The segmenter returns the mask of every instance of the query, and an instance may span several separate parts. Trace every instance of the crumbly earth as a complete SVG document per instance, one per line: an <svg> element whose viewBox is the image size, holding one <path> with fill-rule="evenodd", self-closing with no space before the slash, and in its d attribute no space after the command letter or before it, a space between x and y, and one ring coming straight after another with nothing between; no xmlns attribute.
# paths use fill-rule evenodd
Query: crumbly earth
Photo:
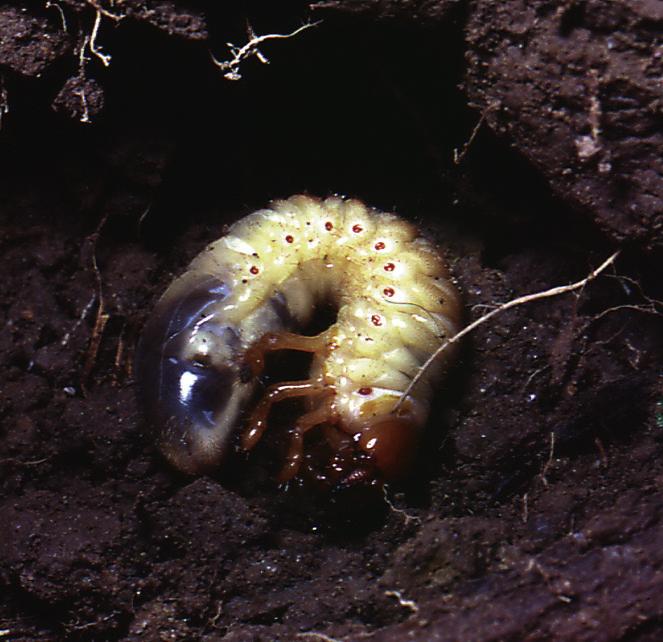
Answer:
<svg viewBox="0 0 663 642"><path fill-rule="evenodd" d="M629 163L612 163L608 181L593 155L578 157L572 116L550 130L553 141L539 138L566 53L554 32L555 11L539 11L521 43L538 90L495 69L498 60L515 71L508 42L517 24L504 13L505 2L441 3L428 22L425 3L416 2L416 21L396 11L365 14L317 10L326 22L289 40L263 44L270 66L249 59L241 66L242 81L225 81L209 57L226 58L225 41L244 44L247 14L256 33L287 33L307 16L305 4L292 2L266 12L251 3L221 10L206 3L97 2L106 10L134 12L118 23L103 15L95 47L112 58L108 67L89 49L81 77L77 47L94 26L95 3L71 0L42 7L12 1L0 9L0 484L0 637L9 640L450 640L659 640L663 632L663 296L655 157L627 132L609 145L629 145ZM135 396L131 357L142 323L167 284L226 225L272 198L299 192L349 194L422 224L444 246L465 301L467 321L515 296L580 279L622 243L617 265L577 294L533 303L497 316L470 336L439 395L414 473L405 483L371 498L317 494L306 488L277 489L271 480L281 461L279 434L272 435L248 458L238 456L217 476L192 479L175 474L159 457ZM611 73L629 78L617 93L635 128L652 103L622 48L601 52ZM637 25L653 32L660 18L620 20L618 14L601 36L650 47ZM528 109L490 112L473 137L478 116L467 100L504 94ZM597 14L587 2L565 19L569 37L590 37ZM590 79L593 66L589 58L578 61L577 77ZM578 86L578 115L591 97ZM605 190L628 184L617 200ZM649 11L653 3L640 2L631 11ZM86 122L83 99L91 89ZM544 160L531 150L545 146Z"/></svg>

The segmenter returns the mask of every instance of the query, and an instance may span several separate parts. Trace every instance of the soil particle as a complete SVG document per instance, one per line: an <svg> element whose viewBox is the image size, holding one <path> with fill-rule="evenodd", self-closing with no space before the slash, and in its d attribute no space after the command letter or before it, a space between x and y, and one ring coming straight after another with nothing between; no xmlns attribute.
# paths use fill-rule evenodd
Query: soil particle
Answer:
<svg viewBox="0 0 663 642"><path fill-rule="evenodd" d="M504 537L499 521L472 517L458 518L432 519L421 526L415 537L408 540L394 552L391 565L380 580L385 589L397 589L407 594L427 588L429 594L436 595L453 585L460 577L469 578L485 574L486 570L486 561L494 559L494 548L500 544Z"/></svg>
<svg viewBox="0 0 663 642"><path fill-rule="evenodd" d="M53 22L38 14L30 12L27 6L21 3L10 3L0 8L0 64L17 73L27 76L39 76L53 61L70 52L71 44L68 37Z"/></svg>
<svg viewBox="0 0 663 642"><path fill-rule="evenodd" d="M70 78L66 81L53 101L52 106L55 111L62 113L71 118L87 123L96 118L104 108L104 93L98 82L93 79L78 75Z"/></svg>
<svg viewBox="0 0 663 642"><path fill-rule="evenodd" d="M557 3L489 0L464 4L445 0L429 2L400 2L388 0L340 1L314 3L313 8L358 14L380 20L399 20L430 28L444 19L465 25L467 67L464 84L470 104L478 111L477 120L500 135L538 168L561 199L592 218L601 229L617 240L636 240L646 245L663 246L663 179L661 119L661 78L663 74L660 34L663 24L663 13L659 2L602 1Z"/></svg>
<svg viewBox="0 0 663 642"><path fill-rule="evenodd" d="M368 17L375 20L396 20L419 23L423 26L429 27L439 21L447 18L450 12L461 5L460 0L417 0L410 2L403 2L399 0L325 0L316 2L311 5L313 10L331 10Z"/></svg>
<svg viewBox="0 0 663 642"><path fill-rule="evenodd" d="M195 2L174 2L170 0L152 0L148 3L144 0L123 0L115 6L110 6L100 3L96 6L102 8L102 16L112 21L131 20L145 22L169 35L192 40L205 40L208 36L206 22L204 14ZM96 9L95 4L86 0L62 0L62 4L68 10L72 10L79 14L88 14Z"/></svg>
<svg viewBox="0 0 663 642"><path fill-rule="evenodd" d="M627 503L614 508L646 516L627 529L629 542L600 546L589 544L586 529L575 530L539 556L513 556L513 549L506 548L500 572L485 579L466 593L462 590L444 597L420 602L418 612L406 621L374 636L378 640L426 639L431 640L496 640L511 639L610 640L619 639L629 631L646 629L641 623L652 617L660 617L661 606L654 596L661 585L659 552L644 555L644 550L661 544L659 530L647 527L659 519L660 501L646 492L629 496ZM611 509L595 517L597 523L614 523Z"/></svg>
<svg viewBox="0 0 663 642"><path fill-rule="evenodd" d="M663 65L659 36L663 22L660 2L569 2L554 7L546 2L523 3L517 0L503 3L483 2L473 3L467 26L468 60L466 84L469 100L475 103L487 125L504 136L546 176L552 188L570 204L589 214L601 228L617 240L634 239L659 245L663 242L663 167L660 153L663 143L660 124Z"/></svg>

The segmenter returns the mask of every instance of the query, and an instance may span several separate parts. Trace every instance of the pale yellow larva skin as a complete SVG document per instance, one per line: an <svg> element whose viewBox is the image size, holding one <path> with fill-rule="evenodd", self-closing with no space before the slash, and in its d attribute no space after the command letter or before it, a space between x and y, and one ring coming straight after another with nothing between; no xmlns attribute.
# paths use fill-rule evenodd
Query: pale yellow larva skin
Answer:
<svg viewBox="0 0 663 642"><path fill-rule="evenodd" d="M337 321L325 332L331 350L314 360L311 375L335 391L334 410L347 433L370 417L390 412L426 359L446 340L460 329L460 301L437 248L411 224L394 215L371 210L359 201L334 197L321 200L301 195L274 202L271 207L252 213L231 226L227 235L210 245L191 265L189 270L223 274L231 294L219 304L230 323L236 326L246 349L263 335L264 302L280 291L292 316L299 322L307 322L320 300L332 300L338 307ZM419 427L426 421L434 385L451 357L451 351L425 373L412 393L412 401L404 409L412 426ZM192 352L200 349L194 342Z"/></svg>

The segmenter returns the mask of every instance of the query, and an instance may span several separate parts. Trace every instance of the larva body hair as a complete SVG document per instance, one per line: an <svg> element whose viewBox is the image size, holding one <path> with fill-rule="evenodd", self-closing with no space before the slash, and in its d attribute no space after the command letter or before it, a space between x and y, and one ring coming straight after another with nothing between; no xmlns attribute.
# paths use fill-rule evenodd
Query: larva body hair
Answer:
<svg viewBox="0 0 663 642"><path fill-rule="evenodd" d="M158 431L161 450L170 462L185 473L198 474L215 469L231 448L237 434L242 448L250 451L267 429L271 404L296 396L308 400L305 412L293 422L286 462L279 478L284 481L297 475L305 458L304 435L310 430L322 431L333 453L334 483L365 477L393 480L403 475L409 466L436 387L452 356L451 350L425 372L395 413L395 406L428 357L460 328L460 301L437 248L411 224L392 214L379 212L356 200L333 197L321 200L299 194L244 217L194 259L187 271L166 290L146 325L138 349L137 374L150 419ZM276 350L300 350L314 354L308 379L271 386L251 408L266 354ZM312 337L292 333L309 323L318 305L329 302L338 310L336 321L322 333ZM357 473L357 466L371 473Z"/></svg>

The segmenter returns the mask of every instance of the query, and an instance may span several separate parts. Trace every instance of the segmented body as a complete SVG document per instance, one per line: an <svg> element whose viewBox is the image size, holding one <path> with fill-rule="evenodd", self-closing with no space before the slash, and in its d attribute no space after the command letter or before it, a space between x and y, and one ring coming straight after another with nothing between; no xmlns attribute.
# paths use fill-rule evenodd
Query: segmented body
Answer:
<svg viewBox="0 0 663 642"><path fill-rule="evenodd" d="M281 480L295 476L302 462L305 432L323 427L334 449L352 447L372 462L378 474L389 480L405 472L429 411L432 395L452 353L428 370L395 414L393 408L423 363L445 339L458 332L460 310L459 299L437 248L411 224L396 216L370 209L360 202L336 197L320 200L301 195L279 201L236 222L225 235L202 252L164 294L144 332L139 353L138 370L152 418L159 426L163 452L178 468L194 474L216 466L240 430L242 447L252 449L267 427L271 404L287 397L306 397L309 405L291 428L291 442ZM313 352L310 379L273 386L253 409L249 409L266 351L285 349ZM308 323L320 302L330 302L339 310L335 323L317 337L306 337L290 332ZM356 466L356 459L344 459L339 467ZM352 477L357 471L346 469L341 474Z"/></svg>

